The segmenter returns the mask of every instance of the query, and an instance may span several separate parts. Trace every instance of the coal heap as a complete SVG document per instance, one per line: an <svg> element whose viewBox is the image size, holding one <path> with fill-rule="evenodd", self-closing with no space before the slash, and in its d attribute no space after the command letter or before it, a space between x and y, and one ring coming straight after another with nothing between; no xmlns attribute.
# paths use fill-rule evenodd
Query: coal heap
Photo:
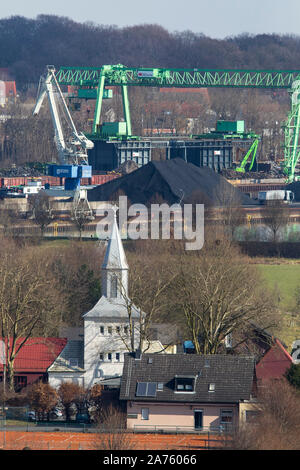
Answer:
<svg viewBox="0 0 300 470"><path fill-rule="evenodd" d="M96 187L88 191L88 201L110 201L115 199L122 195L126 195L131 203L147 204L156 202L159 203L163 200L169 204L177 203L181 201L186 202L195 202L214 205L222 205L220 198L220 193L230 192L244 205L254 205L256 202L236 188L231 185L224 177L207 167L198 167L179 158L162 161L153 161L131 173ZM192 198L197 196L197 200Z"/></svg>

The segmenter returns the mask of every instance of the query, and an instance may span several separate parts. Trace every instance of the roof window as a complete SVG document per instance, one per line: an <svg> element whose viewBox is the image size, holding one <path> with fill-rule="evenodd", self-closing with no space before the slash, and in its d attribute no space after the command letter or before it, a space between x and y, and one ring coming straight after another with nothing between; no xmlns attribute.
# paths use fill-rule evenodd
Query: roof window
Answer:
<svg viewBox="0 0 300 470"><path fill-rule="evenodd" d="M175 377L175 391L178 392L194 392L195 382L195 377Z"/></svg>

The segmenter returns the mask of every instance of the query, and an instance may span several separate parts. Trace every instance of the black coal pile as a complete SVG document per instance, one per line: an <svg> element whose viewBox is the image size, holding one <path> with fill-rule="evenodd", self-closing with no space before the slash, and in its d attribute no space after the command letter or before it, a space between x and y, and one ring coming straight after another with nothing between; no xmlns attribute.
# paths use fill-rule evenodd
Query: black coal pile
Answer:
<svg viewBox="0 0 300 470"><path fill-rule="evenodd" d="M110 201L115 200L121 195L126 195L131 203L135 203L146 204L164 201L170 204L182 202L195 202L213 205L222 205L222 193L236 194L238 200L245 205L256 204L256 202L243 193L237 188L233 187L224 177L207 167L198 167L179 158L165 161L153 161L131 173L104 184L96 187L88 191L88 201Z"/></svg>

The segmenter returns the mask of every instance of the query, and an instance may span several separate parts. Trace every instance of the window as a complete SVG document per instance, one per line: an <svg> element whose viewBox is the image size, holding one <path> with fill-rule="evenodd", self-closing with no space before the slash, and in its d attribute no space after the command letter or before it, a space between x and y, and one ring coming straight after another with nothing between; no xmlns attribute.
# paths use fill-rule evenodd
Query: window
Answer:
<svg viewBox="0 0 300 470"><path fill-rule="evenodd" d="M100 334L104 334L104 326L100 326Z"/></svg>
<svg viewBox="0 0 300 470"><path fill-rule="evenodd" d="M175 377L175 391L182 392L194 392L195 378L196 377Z"/></svg>
<svg viewBox="0 0 300 470"><path fill-rule="evenodd" d="M70 358L69 361L69 365L72 367L78 367L78 359L76 358Z"/></svg>
<svg viewBox="0 0 300 470"><path fill-rule="evenodd" d="M112 328L110 325L107 329L109 335L112 335Z"/></svg>
<svg viewBox="0 0 300 470"><path fill-rule="evenodd" d="M17 390L20 390L22 387L26 387L27 385L27 376L15 376L14 379L14 385Z"/></svg>
<svg viewBox="0 0 300 470"><path fill-rule="evenodd" d="M215 390L215 384L214 383L210 383L209 386L208 391L210 392L214 392Z"/></svg>
<svg viewBox="0 0 300 470"><path fill-rule="evenodd" d="M113 276L111 279L111 298L116 298L117 296L117 286L118 280L116 276Z"/></svg>
<svg viewBox="0 0 300 470"><path fill-rule="evenodd" d="M100 361L104 361L104 354L102 353L100 353L99 356Z"/></svg>
<svg viewBox="0 0 300 470"><path fill-rule="evenodd" d="M120 359L120 353L116 353L116 361L118 361L119 363Z"/></svg>
<svg viewBox="0 0 300 470"><path fill-rule="evenodd" d="M120 334L120 326L116 326L116 333L119 334Z"/></svg>
<svg viewBox="0 0 300 470"><path fill-rule="evenodd" d="M144 420L148 420L149 418L149 408L142 408L141 411L141 419Z"/></svg>
<svg viewBox="0 0 300 470"><path fill-rule="evenodd" d="M245 416L246 422L255 422L260 414L259 411L250 410L246 410L245 412Z"/></svg>
<svg viewBox="0 0 300 470"><path fill-rule="evenodd" d="M112 354L110 353L108 353L107 357L108 361L111 361L112 359Z"/></svg>
<svg viewBox="0 0 300 470"><path fill-rule="evenodd" d="M128 335L128 330L129 332L128 327L129 326L124 326L124 334L127 335Z"/></svg>
<svg viewBox="0 0 300 470"><path fill-rule="evenodd" d="M233 422L233 411L231 410L221 410L220 423L221 424L232 424Z"/></svg>
<svg viewBox="0 0 300 470"><path fill-rule="evenodd" d="M163 383L158 383L157 386L157 390L159 391L163 391Z"/></svg>

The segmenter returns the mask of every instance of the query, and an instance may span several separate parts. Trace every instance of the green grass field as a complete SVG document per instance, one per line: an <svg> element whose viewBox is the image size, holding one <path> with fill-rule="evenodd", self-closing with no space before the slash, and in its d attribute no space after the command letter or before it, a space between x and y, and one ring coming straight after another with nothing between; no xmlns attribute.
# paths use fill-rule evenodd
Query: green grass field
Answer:
<svg viewBox="0 0 300 470"><path fill-rule="evenodd" d="M288 347L289 353L294 340L300 339L300 311L298 312L296 308L296 289L300 287L300 263L286 262L284 261L279 264L258 264L257 266L265 279L267 284L279 301L279 308L282 313L282 324L278 336Z"/></svg>
<svg viewBox="0 0 300 470"><path fill-rule="evenodd" d="M275 289L278 294L280 301L279 303L281 308L287 310L293 309L295 306L295 297L296 289L300 287L300 264L294 264L261 264L257 265L258 269L261 271L263 276L266 280L267 284L271 289Z"/></svg>

